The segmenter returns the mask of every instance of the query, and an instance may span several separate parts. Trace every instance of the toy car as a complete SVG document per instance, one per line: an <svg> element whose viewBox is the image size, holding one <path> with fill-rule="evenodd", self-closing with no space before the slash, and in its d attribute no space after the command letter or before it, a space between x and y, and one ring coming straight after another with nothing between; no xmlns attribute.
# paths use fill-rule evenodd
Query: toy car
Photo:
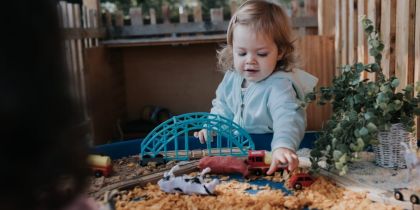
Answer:
<svg viewBox="0 0 420 210"><path fill-rule="evenodd" d="M88 156L88 164L91 169L93 172L95 177L99 177L104 176L106 177L110 175L112 171L112 165L111 158L108 156L98 155L94 155L92 154Z"/></svg>
<svg viewBox="0 0 420 210"><path fill-rule="evenodd" d="M296 190L300 190L304 187L308 187L309 186L315 181L313 177L307 173L299 173L292 175L293 176L289 179L288 186L289 188L293 188Z"/></svg>
<svg viewBox="0 0 420 210"><path fill-rule="evenodd" d="M394 191L394 198L398 200L405 201L403 200L409 199L411 203L416 204L420 204L420 199L419 201L420 195L420 191L418 190L413 190L406 188L395 188Z"/></svg>

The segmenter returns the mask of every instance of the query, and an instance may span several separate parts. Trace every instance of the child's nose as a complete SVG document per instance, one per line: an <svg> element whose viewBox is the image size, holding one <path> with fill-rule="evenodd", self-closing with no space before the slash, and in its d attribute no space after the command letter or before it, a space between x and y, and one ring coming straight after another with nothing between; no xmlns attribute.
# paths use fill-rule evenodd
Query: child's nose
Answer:
<svg viewBox="0 0 420 210"><path fill-rule="evenodd" d="M247 56L246 64L255 64L256 62L255 57L252 55L248 55L250 56Z"/></svg>

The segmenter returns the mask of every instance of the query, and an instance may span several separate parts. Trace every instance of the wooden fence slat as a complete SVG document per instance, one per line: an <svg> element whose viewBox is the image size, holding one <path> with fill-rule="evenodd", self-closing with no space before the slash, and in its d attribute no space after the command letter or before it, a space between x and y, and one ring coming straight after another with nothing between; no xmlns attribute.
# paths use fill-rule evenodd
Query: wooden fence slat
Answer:
<svg viewBox="0 0 420 210"><path fill-rule="evenodd" d="M230 3L230 13L232 17L236 11L238 7L238 4L236 0L231 0Z"/></svg>
<svg viewBox="0 0 420 210"><path fill-rule="evenodd" d="M84 4L82 7L82 17L83 15L82 22L82 28L87 29L88 27L88 20L87 22L88 18L87 19L88 15L87 13L88 9L87 8ZM89 48L89 38L85 38L84 40L83 38L84 48Z"/></svg>
<svg viewBox="0 0 420 210"><path fill-rule="evenodd" d="M78 110L83 110L83 106L80 99L81 99L81 93L79 77L78 66L79 68L78 61L77 48L77 44L76 40L72 39L74 40L70 40L70 48L71 58L72 68L70 69L71 75L72 73L72 78L75 89L75 98L77 102L78 108ZM75 18L75 11L74 7L72 3L67 3L66 8L67 6L68 23L68 27L71 28L75 28L76 23Z"/></svg>
<svg viewBox="0 0 420 210"><path fill-rule="evenodd" d="M358 34L357 39L357 62L366 63L367 63L367 54L368 56L367 47L367 42L363 26L361 23L363 17L366 16L367 12L367 2L364 0L358 0L357 3L357 11L358 21L359 23L357 27L358 28L357 33ZM366 78L366 75L363 75L364 78Z"/></svg>
<svg viewBox="0 0 420 210"><path fill-rule="evenodd" d="M77 64L78 64L76 70L78 77L76 78L78 82L80 90L80 98L79 98L81 106L81 110L83 117L84 120L88 120L89 117L88 114L86 96L86 91L85 78L84 71L83 50L82 41L79 37L79 39L75 40L76 44ZM80 29L81 27L81 21L82 23L81 17L80 6L77 4L73 4L74 16L74 28Z"/></svg>
<svg viewBox="0 0 420 210"><path fill-rule="evenodd" d="M409 31L408 27L409 19L409 0L398 0L396 7L396 32L397 30L396 37L396 64L395 75L400 79L400 84L397 90L400 91L408 84L407 78L408 60L408 45Z"/></svg>
<svg viewBox="0 0 420 210"><path fill-rule="evenodd" d="M317 18L318 16L317 11L318 13L318 0L307 0L303 2L305 3L304 4L305 14L304 16L313 17ZM309 34L314 35L318 33L318 28L305 28L302 30L305 30L305 34Z"/></svg>
<svg viewBox="0 0 420 210"><path fill-rule="evenodd" d="M211 9L210 10L210 18L212 23L216 23L223 22L224 18L223 20L223 8L213 8Z"/></svg>
<svg viewBox="0 0 420 210"><path fill-rule="evenodd" d="M170 23L170 9L168 4L167 3L163 3L162 8L162 13L163 23L166 24Z"/></svg>
<svg viewBox="0 0 420 210"><path fill-rule="evenodd" d="M143 21L142 8L140 7L133 7L129 9L129 13L131 21L131 25L134 26L139 26L143 25Z"/></svg>
<svg viewBox="0 0 420 210"><path fill-rule="evenodd" d="M414 46L415 41L415 0L410 0L409 5L409 11L408 15L409 19L408 24L408 52L407 76L407 83L409 84L413 84L414 82L414 73L415 45Z"/></svg>
<svg viewBox="0 0 420 210"><path fill-rule="evenodd" d="M348 61L348 1L350 0L343 0L341 3L341 28L341 46L342 50L341 53L341 64L346 64L350 63Z"/></svg>
<svg viewBox="0 0 420 210"><path fill-rule="evenodd" d="M336 4L338 4L336 0L318 0L318 35L334 35L335 33L335 22Z"/></svg>
<svg viewBox="0 0 420 210"><path fill-rule="evenodd" d="M415 5L416 10L415 21L415 42L414 40L415 46L415 53L414 76L414 83L420 82L420 0L416 0L415 2L416 6ZM417 117L417 139L419 138L420 128L420 117Z"/></svg>
<svg viewBox="0 0 420 210"><path fill-rule="evenodd" d="M91 25L92 28L96 29L100 28L99 27L98 19L99 20L98 14L98 10L96 9L90 9L89 12L91 14L90 16L92 24ZM94 38L93 41L93 46L97 47L99 46L99 42L98 38Z"/></svg>
<svg viewBox="0 0 420 210"><path fill-rule="evenodd" d="M349 26L348 31L348 60L349 64L354 64L357 60L357 55L356 57L357 49L357 32L358 28L357 27L358 23L357 18L357 8L355 8L355 1L357 0L348 0L348 9L349 13L348 18L348 22Z"/></svg>
<svg viewBox="0 0 420 210"><path fill-rule="evenodd" d="M123 11L119 10L115 12L115 26L118 27L123 27L124 25L124 16Z"/></svg>
<svg viewBox="0 0 420 210"><path fill-rule="evenodd" d="M382 70L386 77L389 77L395 75L395 49L394 51L395 45L395 36L396 30L395 32L396 10L396 0L383 0L381 4L381 38L384 44L383 56L381 63Z"/></svg>
<svg viewBox="0 0 420 210"><path fill-rule="evenodd" d="M154 8L150 8L149 10L150 20L151 25L155 25L157 23L156 18L156 12Z"/></svg>
<svg viewBox="0 0 420 210"><path fill-rule="evenodd" d="M367 18L368 18L373 22L373 26L374 24L376 30L379 30L378 25L379 24L377 20L378 20L377 18L380 14L377 13L378 6L378 2L380 1L374 0L368 0L367 11ZM368 75L367 73L367 78L371 81L375 81L376 79L376 74L374 73L369 73ZM368 52L368 63L374 63L375 61L374 57L370 56Z"/></svg>
<svg viewBox="0 0 420 210"><path fill-rule="evenodd" d="M187 10L186 10L182 7L180 7L179 10L179 23L187 23L188 21L188 14Z"/></svg>
<svg viewBox="0 0 420 210"><path fill-rule="evenodd" d="M203 18L202 20L202 14L201 3L199 2L196 3L198 4L194 6L193 10L194 22L202 22Z"/></svg>
<svg viewBox="0 0 420 210"><path fill-rule="evenodd" d="M341 61L342 51L341 44L342 46L341 39L342 33L341 29L342 25L341 22L341 18L342 16L340 11L341 7L341 1L337 1L336 4L336 12L337 10L335 17L335 26L336 24L335 31L335 67L341 66L342 62ZM339 70L337 69L336 68L335 75L337 75L339 74Z"/></svg>

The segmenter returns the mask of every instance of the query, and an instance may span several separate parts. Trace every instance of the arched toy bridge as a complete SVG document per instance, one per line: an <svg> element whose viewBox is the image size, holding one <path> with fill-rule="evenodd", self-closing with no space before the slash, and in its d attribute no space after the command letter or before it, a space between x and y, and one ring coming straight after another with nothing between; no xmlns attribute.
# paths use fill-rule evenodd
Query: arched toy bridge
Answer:
<svg viewBox="0 0 420 210"><path fill-rule="evenodd" d="M202 112L197 112L195 113L189 113L172 117L158 126L148 134L144 140L142 141L140 150L141 152L140 157L154 158L163 155L166 160L188 160L190 148L189 135L193 131L198 131L202 129L206 129L210 132L207 132L207 139L213 138L213 142L207 141L206 144L206 150L208 155L217 155L221 156L225 155L238 156L246 156L250 149L254 150L255 148L254 144L249 134L237 124L230 120L221 116ZM172 155L168 157L168 149L169 145L173 148ZM212 138L211 133L216 133L217 135ZM198 141L198 139L194 139L194 141Z"/></svg>

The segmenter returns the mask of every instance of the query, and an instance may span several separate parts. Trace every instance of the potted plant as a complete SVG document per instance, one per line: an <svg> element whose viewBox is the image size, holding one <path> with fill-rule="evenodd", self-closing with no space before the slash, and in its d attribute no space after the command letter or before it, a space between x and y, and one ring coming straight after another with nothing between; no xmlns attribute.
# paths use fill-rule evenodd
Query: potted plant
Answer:
<svg viewBox="0 0 420 210"><path fill-rule="evenodd" d="M412 84L407 86L399 92L395 90L399 85L399 80L394 76L386 78L381 69L380 64L382 57L381 53L384 47L378 33L369 19L364 18L362 22L365 32L368 38L369 54L375 58L374 62L369 64L357 63L340 67L342 71L340 75L334 78L331 86L322 88L307 95L307 101L317 101L321 105L328 103L332 104L333 110L333 116L325 123L320 137L316 140L314 149L311 152L312 169L317 170L319 167L318 163L322 158L326 159L328 169L335 168L343 175L347 172L349 163L357 157L357 153L365 149L370 145L378 145L381 138L394 130L400 131L402 139L396 140L398 144L393 144L390 148L394 146L400 147L399 141L411 141L414 124L414 117L420 114L419 102L420 100L420 87L419 81L415 90ZM376 74L376 81L371 81L367 79L362 80L360 75L364 72L371 74ZM382 152L385 158L392 154Z"/></svg>

